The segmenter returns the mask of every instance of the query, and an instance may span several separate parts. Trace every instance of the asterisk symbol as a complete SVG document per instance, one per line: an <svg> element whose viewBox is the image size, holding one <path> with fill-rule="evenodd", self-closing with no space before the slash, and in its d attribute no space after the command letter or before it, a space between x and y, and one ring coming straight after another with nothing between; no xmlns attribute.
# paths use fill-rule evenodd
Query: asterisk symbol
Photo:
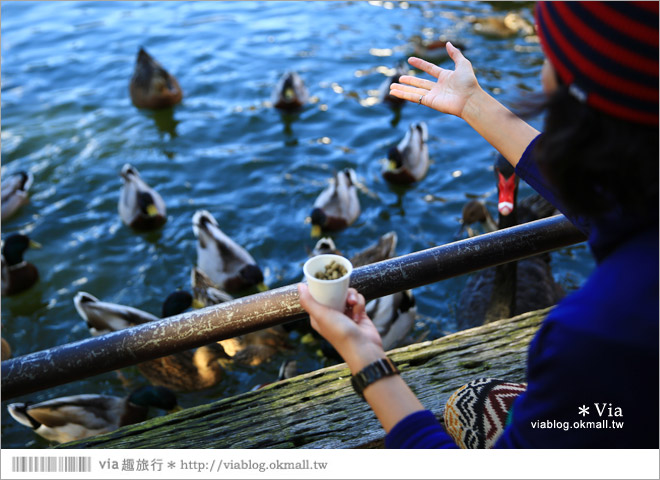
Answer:
<svg viewBox="0 0 660 480"><path fill-rule="evenodd" d="M168 468L172 469L175 468L176 464L174 461L170 461L169 463L168 461Z"/></svg>
<svg viewBox="0 0 660 480"><path fill-rule="evenodd" d="M583 417L589 414L589 407L584 405L580 407L579 408L579 414L583 416Z"/></svg>

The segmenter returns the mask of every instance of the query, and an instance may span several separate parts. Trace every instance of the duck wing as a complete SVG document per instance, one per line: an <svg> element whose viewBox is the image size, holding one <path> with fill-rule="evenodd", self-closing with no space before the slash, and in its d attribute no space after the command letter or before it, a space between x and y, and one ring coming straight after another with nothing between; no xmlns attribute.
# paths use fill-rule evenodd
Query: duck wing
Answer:
<svg viewBox="0 0 660 480"><path fill-rule="evenodd" d="M95 336L131 327L137 325L153 321L158 320L158 317L138 309L128 306L100 301L95 297L85 292L78 292L74 299L74 304L76 309L80 315L86 322L90 330L91 334Z"/></svg>
<svg viewBox="0 0 660 480"><path fill-rule="evenodd" d="M350 261L354 267L359 267L391 258L395 255L395 250L398 239L396 232L392 231L383 235L379 238L378 242L355 254Z"/></svg>
<svg viewBox="0 0 660 480"><path fill-rule="evenodd" d="M416 181L423 179L427 172L429 167L429 158L427 142L428 140L428 126L423 122L418 122L411 125L404 138L397 147L402 155L404 168L408 170Z"/></svg>
<svg viewBox="0 0 660 480"><path fill-rule="evenodd" d="M162 225L166 217L166 206L160 194L146 183L142 179L136 168L129 164L125 164L120 174L124 182L120 194L120 198L118 208L120 217L125 224L132 227L141 226L137 224L148 222L150 217L156 219L149 223L154 223L153 227ZM150 216L143 212L140 203L141 196L149 196L159 214Z"/></svg>
<svg viewBox="0 0 660 480"><path fill-rule="evenodd" d="M122 398L104 395L85 394L74 396L62 397L35 404L29 404L23 408L14 407L14 413L10 412L21 424L25 420L20 420L13 415L19 410L40 424L53 428L63 427L70 424L79 425L91 430L106 430L117 428L120 415L118 413L126 401ZM34 428L34 423L28 421Z"/></svg>

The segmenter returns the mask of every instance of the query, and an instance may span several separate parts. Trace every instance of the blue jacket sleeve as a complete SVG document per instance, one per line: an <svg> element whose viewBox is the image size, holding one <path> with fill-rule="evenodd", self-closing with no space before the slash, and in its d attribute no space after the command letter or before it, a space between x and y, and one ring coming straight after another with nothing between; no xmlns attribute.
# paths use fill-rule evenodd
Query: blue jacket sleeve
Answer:
<svg viewBox="0 0 660 480"><path fill-rule="evenodd" d="M386 448L407 449L425 449L448 448L458 448L451 438L444 430L431 411L423 410L411 414L406 417L397 423L393 429L389 432L385 439Z"/></svg>
<svg viewBox="0 0 660 480"><path fill-rule="evenodd" d="M585 218L571 214L561 201L557 191L552 185L550 185L540 171L534 159L533 152L535 144L542 134L540 134L529 144L515 168L516 174L526 182L538 193L548 201L571 221L575 226L588 236L590 232L590 223Z"/></svg>

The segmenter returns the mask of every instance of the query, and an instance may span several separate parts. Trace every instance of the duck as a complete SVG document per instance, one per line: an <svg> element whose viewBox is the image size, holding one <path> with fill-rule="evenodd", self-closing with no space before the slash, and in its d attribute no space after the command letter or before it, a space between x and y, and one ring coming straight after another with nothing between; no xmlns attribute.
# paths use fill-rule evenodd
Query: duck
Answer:
<svg viewBox="0 0 660 480"><path fill-rule="evenodd" d="M361 209L357 191L357 177L353 169L347 168L338 172L327 187L321 192L315 201L309 220L312 226L311 237L320 237L322 231L338 231L346 228L355 222L360 215Z"/></svg>
<svg viewBox="0 0 660 480"><path fill-rule="evenodd" d="M119 214L124 224L136 230L141 231L155 230L163 226L167 220L165 203L159 193L143 181L137 169L133 166L127 163L123 167L120 174L123 182L118 206Z"/></svg>
<svg viewBox="0 0 660 480"><path fill-rule="evenodd" d="M269 361L278 352L289 349L288 340L288 332L281 326L275 326L216 342L221 345L227 356L231 358L232 363L249 366L257 366ZM195 299L205 307L230 301L234 298L224 291L197 267L193 267L191 274L191 279Z"/></svg>
<svg viewBox="0 0 660 480"><path fill-rule="evenodd" d="M515 36L521 33L525 35L530 35L534 34L534 28L531 23L524 19L520 14L513 12L509 12L503 17L497 16L493 16L481 18L474 18L472 22L475 32L487 37L506 39Z"/></svg>
<svg viewBox="0 0 660 480"><path fill-rule="evenodd" d="M27 235L21 234L12 234L6 238L2 247L1 256L1 288L2 296L9 296L17 294L27 290L36 284L39 279L39 273L37 268L31 263L23 259L24 252L29 248L41 248L40 244L30 239Z"/></svg>
<svg viewBox="0 0 660 480"><path fill-rule="evenodd" d="M1 186L1 219L3 222L14 216L21 207L29 203L28 191L33 183L33 177L31 173L21 171L9 176Z"/></svg>
<svg viewBox="0 0 660 480"><path fill-rule="evenodd" d="M554 279L551 268L549 252L517 261L482 270L469 278L458 300L457 321L459 329L466 329L496 320L555 305L564 295L564 290ZM552 212L554 207L542 204L538 199L528 203L526 210L520 209L517 200L518 180L513 167L500 155L497 159L494 167L498 190L498 230L537 219ZM491 228L494 222L484 206L487 228ZM465 226L473 217L462 218ZM531 205L536 205L537 211L532 210Z"/></svg>
<svg viewBox="0 0 660 480"><path fill-rule="evenodd" d="M398 109L407 103L407 101L394 96L390 94L390 85L393 83L398 83L401 76L409 74L406 67L403 63L399 63L395 67L391 75L388 75L386 79L382 81L378 89L378 98L381 103L387 104L394 108Z"/></svg>
<svg viewBox="0 0 660 480"><path fill-rule="evenodd" d="M137 364L138 371L154 385L166 387L174 391L193 391L205 389L219 383L224 376L224 371L220 362L229 359L221 345L213 343L196 349L179 352ZM102 302L86 292L79 292L74 299L75 308L87 323L91 334L95 336L115 331L156 320L156 316L128 306ZM205 306L198 303L189 292L175 291L167 297L162 306L161 318L167 318L182 313L190 307L199 308Z"/></svg>
<svg viewBox="0 0 660 480"><path fill-rule="evenodd" d="M385 164L381 175L388 181L399 184L409 184L420 181L426 176L429 166L429 158L427 142L428 140L428 128L425 122L415 122L410 125L405 137L395 146L391 147L388 153L388 158Z"/></svg>
<svg viewBox="0 0 660 480"><path fill-rule="evenodd" d="M83 394L56 398L37 403L10 403L7 408L10 414L17 422L32 429L36 434L52 442L63 443L79 440L100 434L111 432L123 426L138 423L147 419L149 406L171 412L180 410L175 394L167 388L151 386L143 386L134 390L127 397L121 397L98 394Z"/></svg>
<svg viewBox="0 0 660 480"><path fill-rule="evenodd" d="M365 311L376 327L381 337L384 350L387 351L402 345L406 337L413 327L417 316L417 309L415 299L411 290L405 290L372 300L366 304Z"/></svg>
<svg viewBox="0 0 660 480"><path fill-rule="evenodd" d="M218 287L205 273L195 266L191 270L191 284L195 301L205 307L230 301L234 299L233 296Z"/></svg>
<svg viewBox="0 0 660 480"><path fill-rule="evenodd" d="M314 247L310 253L309 252L309 257L311 257L323 254L329 254L342 255L341 251L338 250L332 238L328 237L321 237L316 243Z"/></svg>
<svg viewBox="0 0 660 480"><path fill-rule="evenodd" d="M141 46L137 55L134 71L131 79L129 88L131 100L135 106L139 108L156 109L168 108L180 103L183 97L183 92L176 78L166 71L161 64L146 52Z"/></svg>
<svg viewBox="0 0 660 480"><path fill-rule="evenodd" d="M293 71L288 71L279 80L271 95L272 101L274 107L284 111L294 111L300 109L308 100L309 96L308 91L302 79L298 73Z"/></svg>
<svg viewBox="0 0 660 480"><path fill-rule="evenodd" d="M11 347L7 340L4 339L4 337L0 337L1 343L1 361L7 360L7 359L11 358L12 353L11 351Z"/></svg>
<svg viewBox="0 0 660 480"><path fill-rule="evenodd" d="M92 336L98 336L153 321L158 320L157 316L136 308L119 304L101 301L89 293L81 291L74 296L74 305L78 313L85 321ZM189 292L177 290L169 295L162 304L161 319L180 314L190 307L201 308L203 304L197 302Z"/></svg>
<svg viewBox="0 0 660 480"><path fill-rule="evenodd" d="M442 36L440 38L430 39L423 38L419 35L414 35L410 38L410 42L412 45L412 51L411 55L425 60L431 63L437 64L450 58L447 52L446 46L449 40ZM463 52L467 48L461 42L451 41L451 44Z"/></svg>
<svg viewBox="0 0 660 480"><path fill-rule="evenodd" d="M395 231L391 231L380 236L377 242L355 253L350 259L351 263L355 268L386 260L395 256L395 251L398 240L398 237Z"/></svg>
<svg viewBox="0 0 660 480"><path fill-rule="evenodd" d="M193 216L192 222L194 235L197 239L197 267L205 274L221 289L231 294L255 286L262 291L266 289L263 273L252 256L241 246L224 233L219 227L217 220L207 210L197 210Z"/></svg>

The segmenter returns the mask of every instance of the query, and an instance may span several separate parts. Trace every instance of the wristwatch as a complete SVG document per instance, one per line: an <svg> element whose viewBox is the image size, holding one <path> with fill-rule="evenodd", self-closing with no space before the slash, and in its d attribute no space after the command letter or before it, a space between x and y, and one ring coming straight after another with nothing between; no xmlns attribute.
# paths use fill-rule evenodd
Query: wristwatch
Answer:
<svg viewBox="0 0 660 480"><path fill-rule="evenodd" d="M370 364L351 377L351 382L357 394L364 398L363 391L368 386L382 378L393 375L399 374L399 371L394 363L389 358L385 357L378 360L371 364Z"/></svg>

